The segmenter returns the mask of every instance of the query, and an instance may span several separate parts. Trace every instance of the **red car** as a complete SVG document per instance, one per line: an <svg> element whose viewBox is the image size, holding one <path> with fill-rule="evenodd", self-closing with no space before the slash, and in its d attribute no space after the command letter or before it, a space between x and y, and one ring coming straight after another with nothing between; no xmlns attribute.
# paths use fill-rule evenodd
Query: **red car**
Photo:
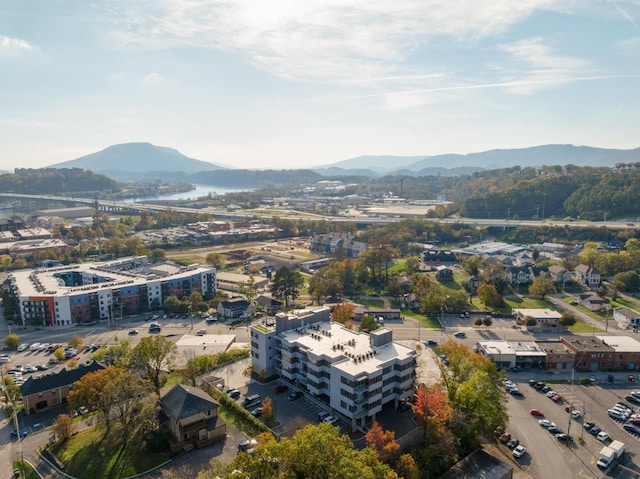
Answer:
<svg viewBox="0 0 640 479"><path fill-rule="evenodd" d="M551 399L552 401L556 403L562 400L562 397L559 395L554 395Z"/></svg>
<svg viewBox="0 0 640 479"><path fill-rule="evenodd" d="M540 417L544 417L544 413L541 411L537 409L531 409L530 412L531 415Z"/></svg>

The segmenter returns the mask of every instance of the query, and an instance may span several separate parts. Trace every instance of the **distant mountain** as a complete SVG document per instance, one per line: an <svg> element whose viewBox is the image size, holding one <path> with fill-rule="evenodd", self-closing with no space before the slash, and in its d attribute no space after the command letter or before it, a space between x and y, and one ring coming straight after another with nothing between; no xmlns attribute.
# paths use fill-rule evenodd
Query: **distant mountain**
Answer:
<svg viewBox="0 0 640 479"><path fill-rule="evenodd" d="M203 171L209 171L227 169L223 166L187 157L175 149L153 145L149 143L126 143L110 146L101 151L75 159L52 165L49 168L78 168L85 169L108 176L119 181L136 180L144 179L149 180L161 179L166 180L185 180L188 175Z"/></svg>
<svg viewBox="0 0 640 479"><path fill-rule="evenodd" d="M349 170L357 170L364 171L369 170L378 174L385 173L398 169L428 158L428 156L405 156L383 155L364 155L330 164L316 167L313 171L331 170L335 168L340 171Z"/></svg>
<svg viewBox="0 0 640 479"><path fill-rule="evenodd" d="M635 162L640 160L640 148L632 150L608 149L570 145L543 145L533 147L517 149L499 149L463 155L452 154L436 155L414 163L407 166L407 168L416 171L429 167L446 165L450 168L475 166L487 169L497 169L515 166L528 167L534 167L546 165L607 166L613 167L617 163Z"/></svg>
<svg viewBox="0 0 640 479"><path fill-rule="evenodd" d="M596 148L585 146L563 145L542 145L533 147L517 149L499 149L476 153L464 154L452 154L413 156L362 156L327 165L323 165L322 169L340 168L344 170L356 170L361 172L364 167L379 174L409 174L409 170L421 175L432 174L434 168L446 170L454 170L450 174L440 171L441 176L450 176L466 169L498 169L515 166L532 167L547 165L607 166L611 167L618 163L631 163L640 161L640 148L629 150ZM313 170L321 172L320 167Z"/></svg>

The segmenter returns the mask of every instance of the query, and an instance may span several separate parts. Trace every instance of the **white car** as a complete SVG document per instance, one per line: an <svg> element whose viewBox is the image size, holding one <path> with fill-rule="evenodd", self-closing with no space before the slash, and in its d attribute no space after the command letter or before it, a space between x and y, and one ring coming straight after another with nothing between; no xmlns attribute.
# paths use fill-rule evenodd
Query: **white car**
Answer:
<svg viewBox="0 0 640 479"><path fill-rule="evenodd" d="M10 362L10 356L6 354L0 354L0 363L3 363Z"/></svg>
<svg viewBox="0 0 640 479"><path fill-rule="evenodd" d="M330 416L326 416L323 420L323 423L329 423L334 424L338 422L339 421L338 418L335 417L331 415L328 415Z"/></svg>
<svg viewBox="0 0 640 479"><path fill-rule="evenodd" d="M38 351L46 351L48 348L50 344L48 343L41 343L38 348Z"/></svg>
<svg viewBox="0 0 640 479"><path fill-rule="evenodd" d="M604 442L608 440L609 438L609 437L608 433L602 431L598 433L596 437L599 441Z"/></svg>
<svg viewBox="0 0 640 479"><path fill-rule="evenodd" d="M37 368L29 364L25 366L24 371L26 373L30 373L37 372L38 370Z"/></svg>
<svg viewBox="0 0 640 479"><path fill-rule="evenodd" d="M546 396L549 398L555 397L554 396L558 394L555 391L551 390L546 393Z"/></svg>
<svg viewBox="0 0 640 479"><path fill-rule="evenodd" d="M520 445L519 445L512 451L512 454L515 458L519 458L523 456L526 452L526 448L524 446Z"/></svg>
<svg viewBox="0 0 640 479"><path fill-rule="evenodd" d="M37 343L37 342L30 345L29 350L33 352L38 351L39 347L40 347L40 343Z"/></svg>
<svg viewBox="0 0 640 479"><path fill-rule="evenodd" d="M539 425L544 428L547 429L551 427L556 427L556 424L546 419L542 419L538 421Z"/></svg>
<svg viewBox="0 0 640 479"><path fill-rule="evenodd" d="M582 416L581 412L577 410L573 410L571 413L572 418L574 419L578 419Z"/></svg>
<svg viewBox="0 0 640 479"><path fill-rule="evenodd" d="M21 352L25 350L29 347L29 344L27 343L20 343L17 349L18 352Z"/></svg>

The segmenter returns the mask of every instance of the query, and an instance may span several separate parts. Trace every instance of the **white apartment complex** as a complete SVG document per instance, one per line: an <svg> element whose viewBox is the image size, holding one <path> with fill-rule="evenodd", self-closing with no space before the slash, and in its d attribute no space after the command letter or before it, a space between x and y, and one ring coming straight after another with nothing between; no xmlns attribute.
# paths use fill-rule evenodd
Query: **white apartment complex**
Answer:
<svg viewBox="0 0 640 479"><path fill-rule="evenodd" d="M182 298L197 290L205 297L214 295L216 290L216 268L196 264L184 267L169 263L155 265L149 263L147 256L136 256L105 262L89 263L16 271L9 274L10 291L17 304L24 324L36 324L50 326L60 326L113 318L145 311L161 306L166 298L172 295Z"/></svg>
<svg viewBox="0 0 640 479"><path fill-rule="evenodd" d="M276 314L275 326L255 325L251 327L252 364L254 372L265 377L279 375L293 383L315 398L329 405L334 413L351 422L352 427L363 429L372 422L385 404L392 403L396 406L413 394L417 363L415 350L392 341L392 331L384 328L368 334L350 330L338 323L329 321L329 307L319 307L311 309Z"/></svg>

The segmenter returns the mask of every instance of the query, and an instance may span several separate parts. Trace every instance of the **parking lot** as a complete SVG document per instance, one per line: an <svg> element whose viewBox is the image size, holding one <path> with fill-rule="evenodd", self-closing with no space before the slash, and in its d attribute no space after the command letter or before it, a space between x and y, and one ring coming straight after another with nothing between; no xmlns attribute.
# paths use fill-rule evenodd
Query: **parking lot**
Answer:
<svg viewBox="0 0 640 479"><path fill-rule="evenodd" d="M508 375L523 394L522 398L509 397L508 407L510 418L508 429L527 449L527 454L514 462L535 477L580 477L599 478L604 477L625 478L634 478L640 474L636 459L640 451L640 441L637 436L629 433L622 428L622 422L611 419L606 411L619 401L628 402L624 399L637 383L627 383L622 375L613 383L604 382L591 385L570 385L569 381L556 378L551 375L535 378L543 381L561 396L561 400L554 402L541 391L529 386L527 372ZM610 436L611 440L618 440L624 442L626 452L619 466L612 470L602 471L596 466L599 450L610 441L601 442L582 427L586 421L593 422ZM572 436L574 441L569 443L559 442L554 435L537 423L542 419L546 419L556 424L560 431ZM530 412L534 407L544 414L543 418L532 416ZM570 413L572 407L581 412L580 417L573 419Z"/></svg>

